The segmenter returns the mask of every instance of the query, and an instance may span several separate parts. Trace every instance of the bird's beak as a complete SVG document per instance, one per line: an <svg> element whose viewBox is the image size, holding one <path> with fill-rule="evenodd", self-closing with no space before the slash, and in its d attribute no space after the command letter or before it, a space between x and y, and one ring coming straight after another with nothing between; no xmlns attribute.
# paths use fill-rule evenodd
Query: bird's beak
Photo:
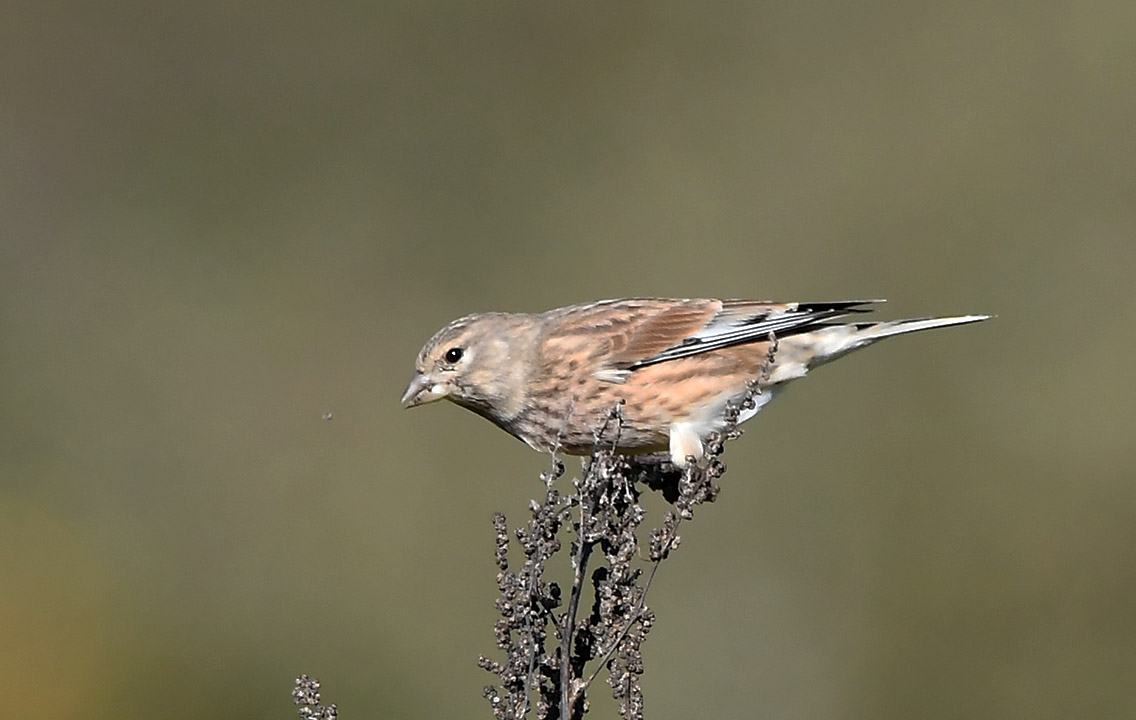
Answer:
<svg viewBox="0 0 1136 720"><path fill-rule="evenodd" d="M450 394L449 388L442 384L436 382L427 375L419 372L414 375L401 399L402 407L409 408L439 400Z"/></svg>

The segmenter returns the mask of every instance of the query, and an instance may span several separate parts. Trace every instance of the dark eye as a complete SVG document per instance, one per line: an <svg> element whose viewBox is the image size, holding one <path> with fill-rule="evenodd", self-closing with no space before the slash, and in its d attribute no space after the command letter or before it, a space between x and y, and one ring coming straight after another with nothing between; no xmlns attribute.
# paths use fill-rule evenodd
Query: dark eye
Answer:
<svg viewBox="0 0 1136 720"><path fill-rule="evenodd" d="M444 356L445 361L450 364L454 364L460 361L463 356L463 349L458 347L448 349Z"/></svg>

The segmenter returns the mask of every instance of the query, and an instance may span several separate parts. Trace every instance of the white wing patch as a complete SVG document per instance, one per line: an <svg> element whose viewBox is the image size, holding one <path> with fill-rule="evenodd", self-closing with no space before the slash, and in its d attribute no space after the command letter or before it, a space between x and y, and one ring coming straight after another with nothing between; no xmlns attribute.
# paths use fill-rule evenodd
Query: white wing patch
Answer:
<svg viewBox="0 0 1136 720"><path fill-rule="evenodd" d="M741 314L714 318L703 328L689 337L701 341L714 340L735 334L737 329L755 324L755 314ZM761 316L766 321L778 320L787 317L793 317L798 316L799 303L788 303L784 308L772 310Z"/></svg>
<svg viewBox="0 0 1136 720"><path fill-rule="evenodd" d="M593 377L603 382L607 382L617 384L621 384L625 382L631 371L626 369L609 369L600 369L593 373Z"/></svg>

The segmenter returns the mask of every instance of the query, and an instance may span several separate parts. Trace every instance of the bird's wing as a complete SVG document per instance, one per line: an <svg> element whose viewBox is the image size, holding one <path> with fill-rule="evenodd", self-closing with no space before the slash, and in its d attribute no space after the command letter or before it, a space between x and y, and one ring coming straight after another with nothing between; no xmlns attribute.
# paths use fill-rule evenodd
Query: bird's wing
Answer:
<svg viewBox="0 0 1136 720"><path fill-rule="evenodd" d="M646 366L707 352L730 346L768 339L770 333L780 336L806 331L834 318L854 313L869 312L864 306L880 300L864 300L814 303L777 303L739 300L698 300L660 306L657 312L640 314L627 327L611 356L612 367L618 370L632 371Z"/></svg>
<svg viewBox="0 0 1136 720"><path fill-rule="evenodd" d="M721 311L721 302L714 300L686 300L680 301L666 300L648 301L640 304L633 300L622 308L623 324L613 327L609 337L610 343L606 364L615 369L625 370L645 358L651 357L663 352L706 328Z"/></svg>

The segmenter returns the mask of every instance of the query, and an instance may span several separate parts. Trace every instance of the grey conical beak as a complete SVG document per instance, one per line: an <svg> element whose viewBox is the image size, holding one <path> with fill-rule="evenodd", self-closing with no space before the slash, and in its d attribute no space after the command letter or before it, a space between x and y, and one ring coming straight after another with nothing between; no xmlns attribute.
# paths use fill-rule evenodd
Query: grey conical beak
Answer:
<svg viewBox="0 0 1136 720"><path fill-rule="evenodd" d="M419 372L414 375L401 399L402 406L408 408L440 400L448 395L449 391L444 385L437 383L429 376Z"/></svg>

